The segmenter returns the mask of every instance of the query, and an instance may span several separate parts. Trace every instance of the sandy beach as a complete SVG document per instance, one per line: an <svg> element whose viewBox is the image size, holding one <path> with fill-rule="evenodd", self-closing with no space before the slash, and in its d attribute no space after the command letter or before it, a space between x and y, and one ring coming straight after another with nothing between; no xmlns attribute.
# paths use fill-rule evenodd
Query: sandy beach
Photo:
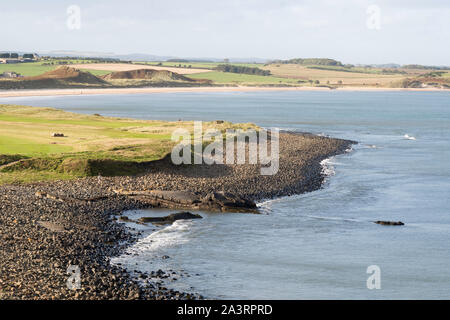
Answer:
<svg viewBox="0 0 450 320"><path fill-rule="evenodd" d="M16 97L39 96L52 96L75 95L95 95L128 94L151 93L167 93L190 92L262 92L285 91L331 91L331 89L324 87L248 87L244 86L228 87L215 87L209 86L207 87L158 87L136 88L115 88L87 89L50 89L28 90L0 90L0 97ZM345 87L343 88L332 89L339 91L367 91L376 92L395 91L448 92L450 89L422 88L386 88L364 87Z"/></svg>

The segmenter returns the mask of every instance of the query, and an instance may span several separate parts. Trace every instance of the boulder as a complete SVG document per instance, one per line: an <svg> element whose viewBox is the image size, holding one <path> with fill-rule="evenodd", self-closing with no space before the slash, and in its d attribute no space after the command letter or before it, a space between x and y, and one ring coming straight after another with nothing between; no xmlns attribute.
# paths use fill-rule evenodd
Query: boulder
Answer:
<svg viewBox="0 0 450 320"><path fill-rule="evenodd" d="M200 206L203 209L219 209L222 211L229 211L246 209L253 210L257 208L254 202L231 193L221 192L211 192L201 199Z"/></svg>
<svg viewBox="0 0 450 320"><path fill-rule="evenodd" d="M189 212L181 212L177 213L174 213L167 216L161 217L142 217L137 220L142 223L147 223L149 222L155 224L170 224L178 220L197 219L201 219L202 217L201 216L197 214L193 214Z"/></svg>
<svg viewBox="0 0 450 320"><path fill-rule="evenodd" d="M374 223L382 225L399 226L405 225L404 224L404 223L400 221L375 221Z"/></svg>

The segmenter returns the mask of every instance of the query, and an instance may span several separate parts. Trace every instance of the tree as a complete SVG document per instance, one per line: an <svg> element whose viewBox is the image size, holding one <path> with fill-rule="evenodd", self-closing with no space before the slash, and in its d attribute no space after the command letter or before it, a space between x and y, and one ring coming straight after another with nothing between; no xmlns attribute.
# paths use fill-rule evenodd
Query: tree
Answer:
<svg viewBox="0 0 450 320"><path fill-rule="evenodd" d="M226 72L243 74L258 75L267 76L271 74L269 70L264 70L259 68L253 67L240 66L227 64L219 64L215 69L219 71Z"/></svg>

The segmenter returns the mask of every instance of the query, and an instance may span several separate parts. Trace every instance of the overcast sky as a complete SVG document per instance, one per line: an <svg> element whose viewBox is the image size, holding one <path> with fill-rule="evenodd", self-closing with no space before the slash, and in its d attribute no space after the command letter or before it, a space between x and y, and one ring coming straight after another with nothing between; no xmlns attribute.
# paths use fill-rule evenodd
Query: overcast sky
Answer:
<svg viewBox="0 0 450 320"><path fill-rule="evenodd" d="M19 51L46 52L54 50L70 50L96 52L139 53L184 57L214 57L218 58L249 57L269 58L320 57L334 58L347 63L413 63L433 65L450 65L450 0L378 0L374 1L356 0L278 0L158 0L110 0L87 1L83 0L61 1L41 1L22 0L10 2L0 10L0 51L14 50ZM81 28L77 29L77 18L67 12L69 5L77 5L81 11Z"/></svg>

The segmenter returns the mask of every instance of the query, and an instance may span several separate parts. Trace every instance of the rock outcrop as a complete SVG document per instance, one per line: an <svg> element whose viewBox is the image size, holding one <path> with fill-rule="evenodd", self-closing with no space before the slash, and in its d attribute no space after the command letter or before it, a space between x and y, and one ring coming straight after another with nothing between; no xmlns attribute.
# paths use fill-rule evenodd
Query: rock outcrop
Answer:
<svg viewBox="0 0 450 320"><path fill-rule="evenodd" d="M186 191L164 191L160 190L138 191L134 191L114 190L117 194L126 196L152 206L153 207L159 207L179 209L188 209L214 211L223 211L249 212L258 213L255 202L252 201L231 193L223 192L214 192L206 194L202 194Z"/></svg>

